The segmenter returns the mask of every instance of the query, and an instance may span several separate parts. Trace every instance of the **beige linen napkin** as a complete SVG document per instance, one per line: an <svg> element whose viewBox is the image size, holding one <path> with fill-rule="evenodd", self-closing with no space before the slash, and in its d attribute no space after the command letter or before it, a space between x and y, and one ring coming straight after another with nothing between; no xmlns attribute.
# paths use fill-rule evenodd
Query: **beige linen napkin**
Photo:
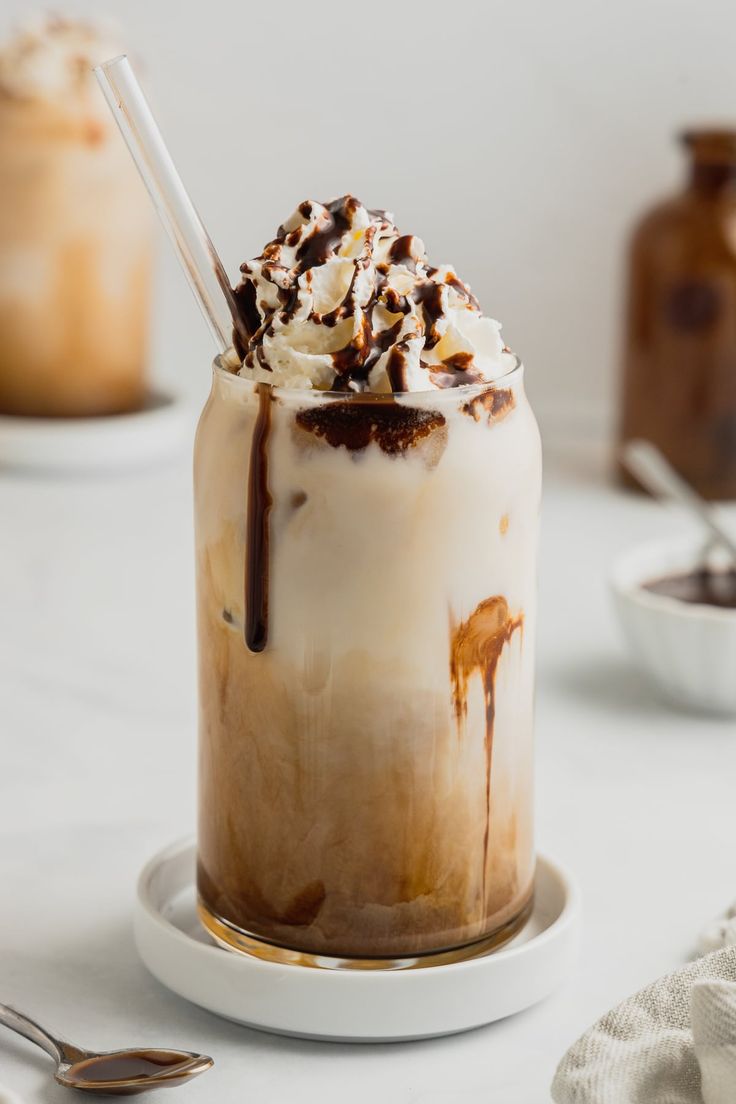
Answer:
<svg viewBox="0 0 736 1104"><path fill-rule="evenodd" d="M736 1104L736 947L726 947L652 983L605 1015L571 1047L560 1063L552 1085L552 1096L556 1104Z"/></svg>

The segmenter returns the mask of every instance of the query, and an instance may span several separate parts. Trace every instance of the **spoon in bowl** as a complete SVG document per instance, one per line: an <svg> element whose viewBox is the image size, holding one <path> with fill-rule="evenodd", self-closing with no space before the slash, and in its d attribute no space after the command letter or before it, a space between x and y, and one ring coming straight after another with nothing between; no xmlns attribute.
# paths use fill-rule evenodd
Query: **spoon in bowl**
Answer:
<svg viewBox="0 0 736 1104"><path fill-rule="evenodd" d="M624 443L621 450L622 460L631 473L653 496L674 502L683 507L709 531L710 545L717 545L729 555L734 566L736 566L736 540L722 524L716 513L710 506L672 467L658 448L646 440L636 439Z"/></svg>
<svg viewBox="0 0 736 1104"><path fill-rule="evenodd" d="M82 1049L64 1040L53 1036L33 1020L6 1005L0 1004L0 1023L26 1038L40 1047L56 1062L55 1080L62 1086L99 1094L118 1095L132 1095L155 1089L181 1085L212 1067L213 1059L208 1056L184 1051L154 1048L137 1048L105 1052L95 1052Z"/></svg>

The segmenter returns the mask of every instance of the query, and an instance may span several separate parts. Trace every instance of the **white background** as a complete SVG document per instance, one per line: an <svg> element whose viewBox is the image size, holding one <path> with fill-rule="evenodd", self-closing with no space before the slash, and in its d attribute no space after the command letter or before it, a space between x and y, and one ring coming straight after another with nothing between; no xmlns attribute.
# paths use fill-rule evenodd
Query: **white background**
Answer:
<svg viewBox="0 0 736 1104"><path fill-rule="evenodd" d="M370 205L392 208L402 229L422 235L434 261L453 263L478 294L485 309L504 323L504 335L527 363L531 396L544 428L596 430L613 419L624 240L631 222L650 201L677 185L683 165L673 137L684 123L736 119L736 7L731 0L511 0L507 2L406 0L280 2L243 0L77 0L68 9L79 14L106 11L124 27L125 47L145 60L147 88L178 163L233 277L241 260L257 253L298 201L352 191ZM206 386L210 341L165 247L156 342L157 366L196 389ZM23 0L3 0L0 33L36 8Z"/></svg>

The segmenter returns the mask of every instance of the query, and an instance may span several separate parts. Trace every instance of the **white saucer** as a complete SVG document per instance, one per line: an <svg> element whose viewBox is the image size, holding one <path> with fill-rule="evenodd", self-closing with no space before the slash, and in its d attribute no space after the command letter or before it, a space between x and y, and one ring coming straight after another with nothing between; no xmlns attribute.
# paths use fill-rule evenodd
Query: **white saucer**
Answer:
<svg viewBox="0 0 736 1104"><path fill-rule="evenodd" d="M173 992L223 1017L266 1031L309 1038L362 1042L410 1040L461 1032L519 1012L549 995L568 975L575 957L579 894L569 873L546 857L538 857L533 914L522 932L502 949L456 963L395 971L334 970L276 963L225 950L213 944L197 918L195 896L195 846L189 839L175 844L155 855L140 874L134 930L139 954L151 973Z"/></svg>
<svg viewBox="0 0 736 1104"><path fill-rule="evenodd" d="M133 413L87 418L35 418L6 415L0 416L0 466L66 473L129 468L154 463L172 454L192 436L195 422L194 412L182 398L163 391L150 391L143 409Z"/></svg>

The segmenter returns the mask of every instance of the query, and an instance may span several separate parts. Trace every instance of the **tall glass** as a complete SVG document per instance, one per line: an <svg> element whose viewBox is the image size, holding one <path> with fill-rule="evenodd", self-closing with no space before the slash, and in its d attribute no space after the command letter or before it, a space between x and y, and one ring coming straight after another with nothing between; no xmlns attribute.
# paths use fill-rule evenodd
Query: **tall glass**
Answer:
<svg viewBox="0 0 736 1104"><path fill-rule="evenodd" d="M36 416L77 416L113 414L141 408L145 394L151 264L151 222L148 202L123 143L90 76L91 90L65 99L24 99L0 92L0 413Z"/></svg>
<svg viewBox="0 0 736 1104"><path fill-rule="evenodd" d="M218 360L194 448L200 687L200 788L198 888L202 921L221 944L272 958L330 965L409 965L420 956L457 956L470 944L501 942L519 929L530 910L533 880L532 758L535 573L541 465L537 426L525 396L520 363L493 384L394 396L275 390L231 374Z"/></svg>

